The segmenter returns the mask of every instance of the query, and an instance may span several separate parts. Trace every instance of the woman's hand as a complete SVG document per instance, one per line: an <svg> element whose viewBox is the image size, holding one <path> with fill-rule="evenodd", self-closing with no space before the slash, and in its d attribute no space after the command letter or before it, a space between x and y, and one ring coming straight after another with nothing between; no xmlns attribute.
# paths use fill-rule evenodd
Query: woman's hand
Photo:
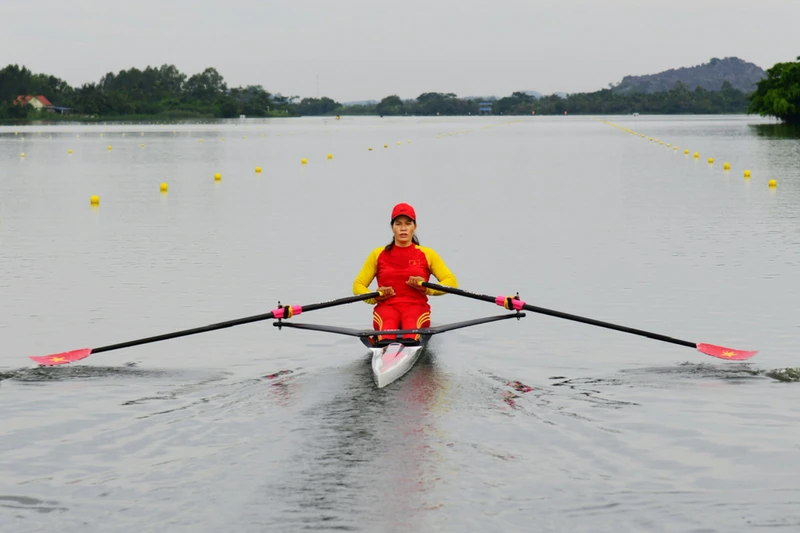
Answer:
<svg viewBox="0 0 800 533"><path fill-rule="evenodd" d="M419 284L425 281L424 278L417 276L411 276L406 283L421 293L426 293L427 289Z"/></svg>
<svg viewBox="0 0 800 533"><path fill-rule="evenodd" d="M382 294L376 298L376 301L380 302L385 300L395 295L394 291L392 287L378 287L378 291Z"/></svg>

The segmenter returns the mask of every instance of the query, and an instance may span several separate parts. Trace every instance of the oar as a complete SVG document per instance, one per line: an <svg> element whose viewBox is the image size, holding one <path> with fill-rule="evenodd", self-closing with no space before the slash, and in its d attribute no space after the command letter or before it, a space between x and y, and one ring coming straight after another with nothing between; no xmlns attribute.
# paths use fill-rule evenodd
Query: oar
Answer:
<svg viewBox="0 0 800 533"><path fill-rule="evenodd" d="M744 351L708 344L691 342L674 338L659 334L565 313L528 304L516 297L482 295L455 288L427 282L420 282L421 286L444 292L484 301L493 303L510 310L524 310L570 320L601 327L642 336L656 340L693 348L707 355L728 360L743 360L751 358L759 352L755 351Z"/></svg>
<svg viewBox="0 0 800 533"><path fill-rule="evenodd" d="M307 312L365 300L378 297L382 294L376 291L371 293L343 298L335 300L301 306L282 306L268 313L250 316L209 325L120 343L96 348L86 348L45 356L35 356L29 357L34 361L42 365L52 366L70 363L86 358L91 354L110 351L170 339L211 331L264 320L290 318L303 312Z"/></svg>

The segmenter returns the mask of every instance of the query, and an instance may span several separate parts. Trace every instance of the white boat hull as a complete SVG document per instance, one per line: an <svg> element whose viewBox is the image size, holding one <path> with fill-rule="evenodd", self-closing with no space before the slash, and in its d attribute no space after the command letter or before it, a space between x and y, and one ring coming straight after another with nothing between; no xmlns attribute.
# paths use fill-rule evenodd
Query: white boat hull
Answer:
<svg viewBox="0 0 800 533"><path fill-rule="evenodd" d="M415 346L408 346L398 343L394 343L387 346L378 348L370 348L372 355L372 367L374 380L378 388L382 388L392 383L404 375L411 369L418 359L420 355L425 343Z"/></svg>
<svg viewBox="0 0 800 533"><path fill-rule="evenodd" d="M380 389L392 383L404 375L413 367L427 343L433 335L463 328L505 320L522 318L526 314L517 312L452 323L434 327L404 330L381 330L379 334L388 335L414 335L419 337L419 344L407 345L397 342L385 346L375 347L372 340L377 332L373 329L363 330L325 325L297 323L279 320L272 324L279 328L288 328L326 332L336 334L358 337L365 346L369 349L372 356L372 366L374 381ZM407 337L400 340L411 342Z"/></svg>

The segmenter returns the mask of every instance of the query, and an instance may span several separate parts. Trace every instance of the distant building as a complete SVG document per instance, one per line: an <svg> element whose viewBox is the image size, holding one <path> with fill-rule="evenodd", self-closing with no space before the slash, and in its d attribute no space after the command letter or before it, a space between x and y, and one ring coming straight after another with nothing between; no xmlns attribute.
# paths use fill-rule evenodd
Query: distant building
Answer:
<svg viewBox="0 0 800 533"><path fill-rule="evenodd" d="M481 115L492 114L492 102L480 102L479 105L479 114Z"/></svg>
<svg viewBox="0 0 800 533"><path fill-rule="evenodd" d="M14 102L15 105L29 105L38 110L53 113L68 114L71 110L71 108L60 106L55 106L45 97L41 95L37 96L29 95L20 95Z"/></svg>
<svg viewBox="0 0 800 533"><path fill-rule="evenodd" d="M38 110L44 109L48 107L53 107L53 105L46 97L42 96L38 96L26 95L28 96L19 95L15 101L15 104L22 105L30 105Z"/></svg>

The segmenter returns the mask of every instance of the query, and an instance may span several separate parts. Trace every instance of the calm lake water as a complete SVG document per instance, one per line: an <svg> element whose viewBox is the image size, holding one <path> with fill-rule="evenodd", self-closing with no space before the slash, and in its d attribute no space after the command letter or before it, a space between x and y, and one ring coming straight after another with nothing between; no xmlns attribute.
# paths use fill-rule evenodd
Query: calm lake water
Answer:
<svg viewBox="0 0 800 533"><path fill-rule="evenodd" d="M800 385L767 375L799 364L800 140L754 117L319 118L182 125L76 125L0 127L0 532L426 531L727 532L776 527L800 530ZM36 369L27 356L94 347L270 311L278 303L307 304L350 295L352 282L371 249L390 241L389 210L402 200L417 207L420 241L438 251L466 290L495 295L517 293L529 303L689 340L761 351L747 363L724 362L683 347L540 315L447 333L431 341L430 348L410 373L385 389L375 389L365 348L354 338L274 328L269 321L95 355L71 366ZM431 299L437 324L499 313L496 306L450 295ZM360 303L303 315L303 322L370 327L371 307Z"/></svg>

